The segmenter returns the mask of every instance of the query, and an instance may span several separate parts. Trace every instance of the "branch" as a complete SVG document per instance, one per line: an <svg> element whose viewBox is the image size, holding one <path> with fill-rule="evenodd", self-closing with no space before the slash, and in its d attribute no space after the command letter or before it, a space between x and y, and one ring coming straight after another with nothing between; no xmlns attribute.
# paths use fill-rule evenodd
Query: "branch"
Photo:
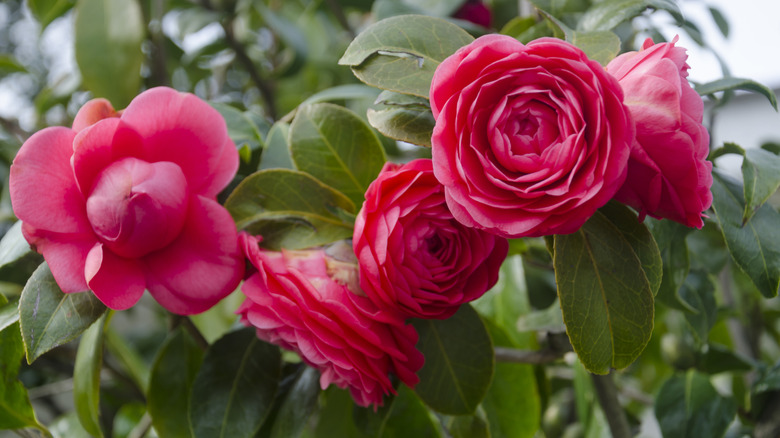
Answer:
<svg viewBox="0 0 780 438"><path fill-rule="evenodd" d="M564 356L565 352L557 351L552 349L532 350L523 350L501 347L495 347L495 359L499 362L505 362L531 364L537 365L550 363L559 360Z"/></svg>
<svg viewBox="0 0 780 438"><path fill-rule="evenodd" d="M16 120L8 119L0 116L0 126L8 133L14 136L21 144L31 135L26 130L22 129Z"/></svg>
<svg viewBox="0 0 780 438"><path fill-rule="evenodd" d="M338 1L334 0L326 0L326 2L333 13L342 27L346 30L352 39L354 39L356 35L354 31L350 26L347 19L345 14Z"/></svg>
<svg viewBox="0 0 780 438"><path fill-rule="evenodd" d="M618 392L611 374L609 375L601 375L591 374L592 379L599 403L604 413L609 425L613 438L629 438L632 436L628 422L623 409L618 400Z"/></svg>

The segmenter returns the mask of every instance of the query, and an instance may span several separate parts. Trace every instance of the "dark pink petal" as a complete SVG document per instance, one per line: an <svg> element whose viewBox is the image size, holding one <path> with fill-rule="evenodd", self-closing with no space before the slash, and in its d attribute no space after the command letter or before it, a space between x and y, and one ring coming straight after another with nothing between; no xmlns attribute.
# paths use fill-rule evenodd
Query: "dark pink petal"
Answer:
<svg viewBox="0 0 780 438"><path fill-rule="evenodd" d="M145 257L148 290L158 302L172 312L182 314L191 314L204 311L235 290L244 272L244 260L238 245L238 239L234 221L228 212L216 202L200 196L194 196L190 202L188 216L181 233L178 238L166 247Z"/></svg>
<svg viewBox="0 0 780 438"><path fill-rule="evenodd" d="M27 224L37 229L66 234L82 234L92 232L85 211L85 201L76 184L70 164L73 140L76 133L68 128L52 127L39 131L28 139L20 149L11 167L9 189L15 215Z"/></svg>
<svg viewBox="0 0 780 438"><path fill-rule="evenodd" d="M143 155L138 157L150 162L159 161L170 161L179 165L186 176L192 192L210 197L223 188L216 185L230 181L225 175L233 170L234 158L237 164L237 153L227 134L227 129L223 118L215 109L194 95L186 93L180 93L172 89L160 87L148 90L135 98L122 114L122 120L136 130L144 140ZM224 150L231 147L236 157Z"/></svg>
<svg viewBox="0 0 780 438"><path fill-rule="evenodd" d="M73 141L73 156L71 160L74 174L81 191L86 197L91 192L94 181L103 170L115 161L125 157L138 156L141 152L142 139L134 130L117 118L110 118L98 122L80 131Z"/></svg>
<svg viewBox="0 0 780 438"><path fill-rule="evenodd" d="M36 229L27 223L23 223L22 230L25 238L36 251L43 255L48 264L57 283L64 293L72 293L85 291L89 289L85 276L85 261L90 249L98 243L96 237L90 233L80 234L68 234L54 233L43 230Z"/></svg>
<svg viewBox="0 0 780 438"><path fill-rule="evenodd" d="M98 242L89 252L86 258L86 267L85 271L88 284L95 296L111 309L118 310L125 310L135 305L142 295L145 289L145 281L142 266L137 260L122 258L115 255L102 244Z"/></svg>

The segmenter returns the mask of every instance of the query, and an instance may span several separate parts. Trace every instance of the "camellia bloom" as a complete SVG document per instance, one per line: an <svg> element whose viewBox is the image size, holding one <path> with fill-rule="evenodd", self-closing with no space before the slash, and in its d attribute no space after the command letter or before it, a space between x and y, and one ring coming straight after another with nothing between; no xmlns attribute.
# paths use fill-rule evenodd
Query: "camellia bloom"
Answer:
<svg viewBox="0 0 780 438"><path fill-rule="evenodd" d="M434 174L444 186L447 203L455 218L466 225L481 228L506 237L538 236L574 232L599 208L611 199L624 181L634 128L629 112L623 104L623 94L616 80L575 46L558 39L542 38L525 45L506 35L485 35L459 50L440 64L435 72L430 90L431 104L436 123L432 137Z"/></svg>
<svg viewBox="0 0 780 438"><path fill-rule="evenodd" d="M379 306L400 312L407 317L445 319L455 313L461 304L479 298L497 282L500 267L508 252L508 240L483 231L462 225L454 219L445 202L444 189L434 176L430 159L418 159L402 166L388 162L378 177L368 188L363 206L356 219L353 241L354 250L360 265L360 286L367 296Z"/></svg>
<svg viewBox="0 0 780 438"><path fill-rule="evenodd" d="M90 101L78 112L72 128L54 127L44 129L28 139L18 153L11 168L10 191L14 212L23 222L22 230L27 241L44 256L58 285L66 294L90 289L109 308L124 309L134 306L146 288L162 306L175 313L190 314L204 311L233 291L243 275L244 263L238 244L235 224L228 212L214 198L232 179L238 167L238 154L219 113L197 97L167 88L154 88L136 97L120 115L104 98Z"/></svg>
<svg viewBox="0 0 780 438"><path fill-rule="evenodd" d="M397 315L380 309L367 298L351 292L348 286L349 278L357 275L357 266L330 258L323 249L274 252L259 249L256 239L242 233L239 238L246 255L257 270L240 287L247 298L237 311L243 323L256 327L258 338L298 353L306 363L321 371L320 385L324 389L332 383L340 387L349 389L356 403L362 406L381 405L386 394L395 393L389 375L394 375L411 388L418 382L417 372L423 364L423 356L415 347L418 338L416 330Z"/></svg>
<svg viewBox="0 0 780 438"><path fill-rule="evenodd" d="M630 52L619 56L608 64L607 71L617 78L624 91L625 101L636 124L636 140L633 144L628 166L628 177L615 198L637 209L642 217L646 214L658 218L667 218L691 227L702 228L702 212L711 206L712 163L706 160L709 150L709 135L703 124L703 101L687 81L688 72L687 55L684 48L675 46L677 37L670 43L655 44L648 38L639 52Z"/></svg>
<svg viewBox="0 0 780 438"><path fill-rule="evenodd" d="M492 19L492 11L480 0L468 0L452 15L456 18L466 20L478 25L485 27L490 27Z"/></svg>

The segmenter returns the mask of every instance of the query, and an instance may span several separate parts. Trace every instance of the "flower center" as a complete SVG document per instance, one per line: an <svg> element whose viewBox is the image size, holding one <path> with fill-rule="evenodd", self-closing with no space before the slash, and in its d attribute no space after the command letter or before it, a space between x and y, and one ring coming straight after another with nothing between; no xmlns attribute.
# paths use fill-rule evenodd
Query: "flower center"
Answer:
<svg viewBox="0 0 780 438"><path fill-rule="evenodd" d="M87 215L95 233L106 246L119 256L131 258L137 258L164 247L171 243L179 234L186 218L188 202L188 192L187 181L178 165L170 162L159 162L151 163L132 157L128 157L115 162L104 169L98 177L87 200Z"/></svg>

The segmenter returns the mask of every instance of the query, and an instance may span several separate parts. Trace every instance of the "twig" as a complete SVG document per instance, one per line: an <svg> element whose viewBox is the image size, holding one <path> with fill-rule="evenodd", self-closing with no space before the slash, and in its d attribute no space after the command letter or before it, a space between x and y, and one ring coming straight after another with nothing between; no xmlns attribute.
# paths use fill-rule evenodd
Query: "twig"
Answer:
<svg viewBox="0 0 780 438"><path fill-rule="evenodd" d="M338 1L334 0L326 0L326 2L340 24L348 33L353 40L356 35L355 33L349 24L345 14Z"/></svg>
<svg viewBox="0 0 780 438"><path fill-rule="evenodd" d="M30 133L21 128L17 121L1 117L0 116L0 126L7 132L15 137L21 144L29 137Z"/></svg>
<svg viewBox="0 0 780 438"><path fill-rule="evenodd" d="M613 438L631 438L631 434L629 424L623 409L618 400L618 392L612 377L612 375L599 375L591 374L592 379L599 403L606 417Z"/></svg>
<svg viewBox="0 0 780 438"><path fill-rule="evenodd" d="M564 355L566 353L550 349L534 350L523 350L501 347L495 347L495 359L499 362L506 362L532 364L546 364L561 359Z"/></svg>
<svg viewBox="0 0 780 438"><path fill-rule="evenodd" d="M131 430L127 436L127 438L142 438L148 433L152 426L152 421L151 417L148 412L145 412L137 425Z"/></svg>

